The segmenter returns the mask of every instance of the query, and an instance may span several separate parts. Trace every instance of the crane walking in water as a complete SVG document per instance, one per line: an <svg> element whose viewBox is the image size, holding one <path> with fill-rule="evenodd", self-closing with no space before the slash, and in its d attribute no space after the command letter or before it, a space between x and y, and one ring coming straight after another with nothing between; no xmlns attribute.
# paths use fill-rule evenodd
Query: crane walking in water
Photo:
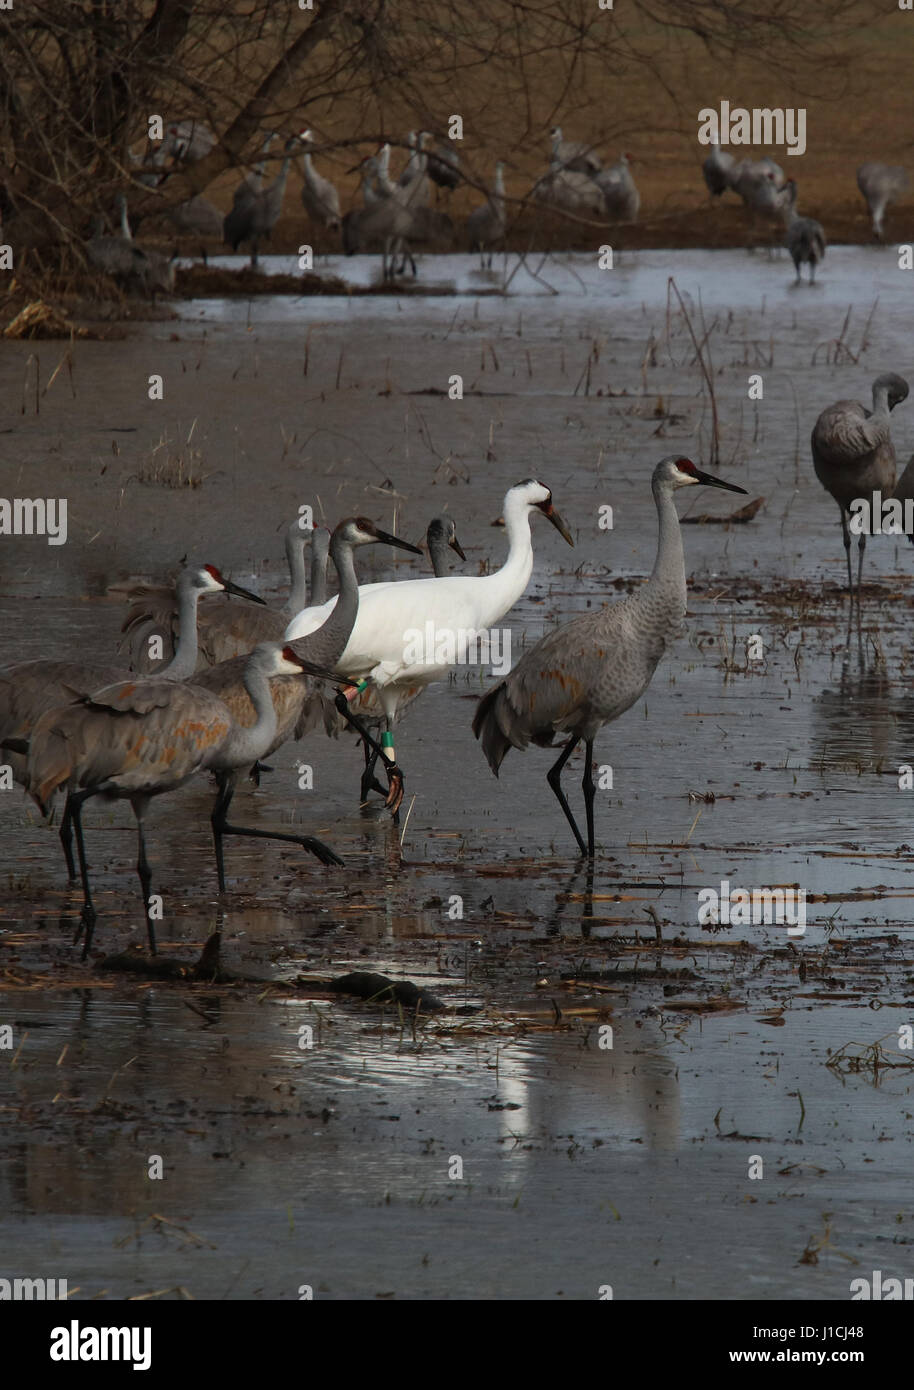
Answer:
<svg viewBox="0 0 914 1390"><path fill-rule="evenodd" d="M120 665L94 664L69 660L47 660L39 659L16 664L0 671L0 745L7 748L4 758L12 766L14 780L26 786L27 750L32 731L43 714L75 697L129 678L131 673ZM263 600L225 578L214 565L205 565L199 568L191 567L181 571L175 589L180 627L180 634L170 663L158 673L176 682L190 679L196 667L198 652L197 619L199 598L206 593L227 592L249 599L262 606ZM68 800L61 822L59 833L70 880L76 877L72 849L71 808Z"/></svg>
<svg viewBox="0 0 914 1390"><path fill-rule="evenodd" d="M826 408L818 417L811 438L812 457L817 478L839 505L848 573L848 591L852 604L854 591L850 556L851 540L848 523L851 506L855 500L870 497L877 490L887 499L895 488L896 454L890 431L890 414L893 408L907 398L909 390L907 381L894 373L885 373L876 378L872 386L872 411L856 400L843 399ZM859 601L866 534L861 530L858 543L857 597Z"/></svg>
<svg viewBox="0 0 914 1390"><path fill-rule="evenodd" d="M531 743L553 747L556 734L568 735L561 752L546 777L571 827L582 855L595 856L594 822L593 743L599 730L629 709L646 690L668 643L679 633L687 608L686 576L679 520L672 495L678 488L702 484L744 494L746 490L702 472L688 458L670 456L658 463L652 477L652 490L659 520L658 550L653 572L645 585L625 599L594 612L586 613L547 634L523 656L507 678L481 698L472 726L495 775L511 746L523 750ZM561 786L561 771L582 738L586 744L583 786L587 828L587 843L582 836Z"/></svg>
<svg viewBox="0 0 914 1390"><path fill-rule="evenodd" d="M827 245L824 229L817 220L799 215L796 210L797 188L795 180L789 179L786 184L786 199L784 214L787 226L786 243L795 267L797 284L801 283L801 266L804 262L810 265L810 284L814 283L816 265L824 258Z"/></svg>
<svg viewBox="0 0 914 1390"><path fill-rule="evenodd" d="M455 522L450 516L439 516L430 521L426 534L426 541L435 577L440 579L448 574L450 549L463 561L467 559L457 537ZM382 737L385 714L376 688L373 684L368 686L353 699L350 708L352 714L357 716ZM374 790L386 797L389 791L374 776L379 750L378 745L364 744L365 768L361 782L361 801L365 802L370 791ZM323 719L325 731L333 737L347 729L357 728L350 719L340 717L338 700L331 705L323 696ZM426 687L420 684L412 688L405 687L399 691L392 723L399 723L404 713L421 695Z"/></svg>
<svg viewBox="0 0 914 1390"><path fill-rule="evenodd" d="M277 716L268 685L278 675L302 675L308 664L289 648L265 643L256 648L246 662L245 685L258 717L250 728L237 722L224 702L200 686L153 677L116 682L74 703L49 710L36 724L30 743L27 770L27 788L44 813L58 788L66 786L75 832L84 896L81 928L85 926L84 960L89 952L96 915L90 889L81 818L83 803L91 797L130 800L137 821L138 867L150 952L157 953L150 900L151 874L146 852L144 821L151 798L179 788L201 769L217 773L252 763L264 753L276 730ZM342 863L332 851L315 838L275 834L311 850L325 864ZM266 836L268 832L221 825L221 831ZM218 856L222 852L213 812Z"/></svg>
<svg viewBox="0 0 914 1390"><path fill-rule="evenodd" d="M358 616L336 668L350 682L369 677L375 682L386 725L381 741L388 759L393 758L393 726L405 694L443 678L458 660L467 660L471 641L476 646L481 635L500 621L526 590L533 568L530 516L537 511L545 515L570 545L574 545L570 532L553 505L551 491L536 479L527 479L509 490L505 497L504 516L509 546L508 558L499 570L486 576L449 576L370 584L360 587ZM287 641L296 641L327 621L335 599L318 608L307 608L290 623L285 635Z"/></svg>

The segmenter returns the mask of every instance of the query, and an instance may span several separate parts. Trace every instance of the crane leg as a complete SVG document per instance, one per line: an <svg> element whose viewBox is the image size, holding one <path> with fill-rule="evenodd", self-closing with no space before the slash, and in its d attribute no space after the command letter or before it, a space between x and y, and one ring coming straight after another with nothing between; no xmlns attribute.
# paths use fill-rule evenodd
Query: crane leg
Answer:
<svg viewBox="0 0 914 1390"><path fill-rule="evenodd" d="M557 798L562 809L574 834L582 855L587 855L587 848L581 835L561 786L561 772L572 753L580 740L578 736L572 736L564 746L558 758L547 773L547 780Z"/></svg>
<svg viewBox="0 0 914 1390"><path fill-rule="evenodd" d="M866 547L866 538L865 534L861 533L858 540L858 568L857 585L858 605L860 598L864 552Z"/></svg>
<svg viewBox="0 0 914 1390"><path fill-rule="evenodd" d="M150 903L151 873L146 852L143 813L135 813L137 821L137 863L136 868L140 881L150 954L157 955L154 926L150 913Z"/></svg>
<svg viewBox="0 0 914 1390"><path fill-rule="evenodd" d="M582 782L586 813L588 849L588 856L593 860L595 853L594 813L595 789L593 779L593 740L585 740L585 764Z"/></svg>
<svg viewBox="0 0 914 1390"><path fill-rule="evenodd" d="M234 776L220 780L219 792L211 817L214 838L220 893L225 891L222 839L225 835L239 835L253 838L274 839L297 844L312 853L324 864L341 866L344 862L330 848L314 837L294 835L276 831L266 831L229 824L226 818L234 792Z"/></svg>
<svg viewBox="0 0 914 1390"><path fill-rule="evenodd" d="M379 752L367 742L363 742L365 761L365 767L362 775L360 787L360 797L363 802L367 801L369 792L375 791L385 797L387 796L387 789L379 781L375 775L375 770L379 756Z"/></svg>
<svg viewBox="0 0 914 1390"><path fill-rule="evenodd" d="M389 785L386 790L376 782L377 789L386 796L386 806L391 812L395 823L399 823L398 814L404 791L402 774L395 760L390 758L381 746L369 733L363 722L351 713L346 696L341 689L334 700L337 709L360 736L367 751L370 747L373 753L372 767L376 766L378 758L382 758L388 778ZM387 732L390 733L390 720L386 719Z"/></svg>
<svg viewBox="0 0 914 1390"><path fill-rule="evenodd" d="M70 801L70 796L68 793L59 830L59 836L66 862L69 880L74 880L77 876L73 855L72 811Z"/></svg>
<svg viewBox="0 0 914 1390"><path fill-rule="evenodd" d="M847 515L842 507L841 514L843 537L843 542L846 553L847 566L848 570L848 590L851 601L853 604L853 586L851 560L850 556L851 540L847 520Z"/></svg>
<svg viewBox="0 0 914 1390"><path fill-rule="evenodd" d="M79 924L74 940L75 945L85 930L85 938L82 959L86 960L90 948L96 920L96 913L92 899L89 881L81 817L82 804L92 792L72 793L67 802L75 834L80 874L84 897L84 902Z"/></svg>

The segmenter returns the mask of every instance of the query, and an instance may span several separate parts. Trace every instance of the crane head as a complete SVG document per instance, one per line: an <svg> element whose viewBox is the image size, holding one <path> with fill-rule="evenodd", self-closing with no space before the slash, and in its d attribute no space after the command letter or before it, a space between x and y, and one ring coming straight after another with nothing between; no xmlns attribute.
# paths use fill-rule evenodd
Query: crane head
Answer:
<svg viewBox="0 0 914 1390"><path fill-rule="evenodd" d="M432 520L427 529L426 540L430 547L433 539L440 536L451 549L455 551L461 560L466 560L466 556L457 538L456 527L452 517L442 516Z"/></svg>
<svg viewBox="0 0 914 1390"><path fill-rule="evenodd" d="M516 507L515 498L521 499L526 505L527 509L535 508L542 512L570 546L575 544L566 524L553 505L551 490L536 479L531 478L523 481L510 490L505 499L504 515L507 521L508 512Z"/></svg>
<svg viewBox="0 0 914 1390"><path fill-rule="evenodd" d="M672 489L692 485L709 485L746 495L746 490L736 485L728 483L700 470L689 458L671 456L659 462L654 473L654 482L665 483Z"/></svg>
<svg viewBox="0 0 914 1390"><path fill-rule="evenodd" d="M196 570L191 569L183 571L178 581L178 587L185 585L197 593L224 592L242 597L261 605L265 606L265 600L255 594L225 578L217 567L209 563Z"/></svg>
<svg viewBox="0 0 914 1390"><path fill-rule="evenodd" d="M882 374L873 382L873 395L875 400L877 393L884 391L887 395L888 410L891 410L906 399L909 393L909 387L907 381L899 375L891 372Z"/></svg>
<svg viewBox="0 0 914 1390"><path fill-rule="evenodd" d="M370 519L363 517L351 517L345 519L338 524L333 534L333 540L341 540L353 547L374 543L385 543L412 553L421 555L422 551L416 546L378 528Z"/></svg>

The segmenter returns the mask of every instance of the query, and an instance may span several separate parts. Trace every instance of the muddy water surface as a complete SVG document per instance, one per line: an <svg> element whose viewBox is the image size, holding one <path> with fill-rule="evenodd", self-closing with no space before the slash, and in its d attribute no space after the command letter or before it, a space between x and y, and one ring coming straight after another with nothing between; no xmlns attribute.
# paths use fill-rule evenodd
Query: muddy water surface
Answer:
<svg viewBox="0 0 914 1390"><path fill-rule="evenodd" d="M124 343L81 342L48 387L65 345L7 344L2 357L3 495L68 497L69 543L5 539L0 554L0 661L76 653L110 661L123 612L105 586L129 574L161 576L187 553L272 596L282 591L281 526L306 502L329 522L357 510L417 541L434 513L451 512L472 571L500 563L504 534L493 527L506 487L532 474L548 484L577 541L572 552L546 523L534 523L534 580L508 620L515 656L550 624L622 595L651 570L656 539L649 471L663 454L684 452L765 502L749 525L684 525L691 612L646 697L597 741L613 782L597 798L599 854L589 881L545 780L548 752L512 753L494 780L468 727L489 673L462 670L418 701L397 735L408 791L399 828L380 809L358 809L358 749L316 736L281 750L260 787L239 789L235 820L318 833L346 859L344 870L323 869L292 846L239 841L228 846L229 894L216 898L204 779L153 805L148 823L155 886L166 898L161 949L192 963L209 933L221 929L225 965L269 984L191 986L100 971L97 959L141 940L130 811L90 807L85 818L99 913L93 962L72 947L80 895L67 888L56 836L18 790L0 795L0 1022L14 1024L0 1098L3 1243L20 1272L66 1276L80 1297L185 1289L196 1297L295 1298L306 1283L322 1297L594 1297L605 1283L620 1297L844 1299L856 1274L910 1275L911 1075L897 1029L912 1020L912 803L897 770L914 759L914 706L909 689L913 554L889 536L869 542L861 633L848 635L838 512L814 479L806 440L818 410L890 368L910 375L908 283L891 252L832 248L818 289L792 289L789 264L743 253L639 253L602 275L578 257L514 278L508 298L465 257L425 262L421 272L456 295L182 302L172 323L139 326ZM739 887L798 885L808 894L806 933L791 938L782 926L698 922L698 893L725 880ZM313 983L362 968L416 981L451 1006L420 1024ZM669 275L710 348L722 432L712 467L710 403ZM736 499L699 490L678 500L681 515L728 514ZM366 577L407 577L422 563L364 551ZM902 406L892 424L901 460L911 453L914 429ZM328 268L368 283L373 262L329 262ZM565 779L579 811L581 763L573 759ZM314 790L299 791L297 760L313 766ZM165 400L148 400L149 375L163 375ZM751 373L763 376L763 401L748 399ZM453 374L463 377L464 400L447 399ZM149 1180L150 1156L161 1155L164 1179Z"/></svg>

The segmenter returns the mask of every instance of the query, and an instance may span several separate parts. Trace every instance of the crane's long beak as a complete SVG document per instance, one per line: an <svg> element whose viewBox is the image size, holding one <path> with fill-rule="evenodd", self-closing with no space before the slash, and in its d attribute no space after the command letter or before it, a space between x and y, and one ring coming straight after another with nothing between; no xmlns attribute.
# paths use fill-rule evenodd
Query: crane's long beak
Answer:
<svg viewBox="0 0 914 1390"><path fill-rule="evenodd" d="M563 538L570 546L574 547L574 542L571 534L566 524L562 518L551 503L541 509L543 513L558 531Z"/></svg>
<svg viewBox="0 0 914 1390"><path fill-rule="evenodd" d="M466 556L456 536L456 534L448 543L450 548L454 550L462 561L466 561Z"/></svg>
<svg viewBox="0 0 914 1390"><path fill-rule="evenodd" d="M424 554L420 548L381 530L376 528L375 533L375 538L379 541L418 555Z"/></svg>
<svg viewBox="0 0 914 1390"><path fill-rule="evenodd" d="M712 486L735 492L744 495L748 495L747 490L736 485L721 480L696 468L695 472L695 476L700 484Z"/></svg>
<svg viewBox="0 0 914 1390"><path fill-rule="evenodd" d="M223 580L223 586L226 593L234 594L247 599L262 606L266 606L266 602L263 598L244 588L228 580Z"/></svg>

